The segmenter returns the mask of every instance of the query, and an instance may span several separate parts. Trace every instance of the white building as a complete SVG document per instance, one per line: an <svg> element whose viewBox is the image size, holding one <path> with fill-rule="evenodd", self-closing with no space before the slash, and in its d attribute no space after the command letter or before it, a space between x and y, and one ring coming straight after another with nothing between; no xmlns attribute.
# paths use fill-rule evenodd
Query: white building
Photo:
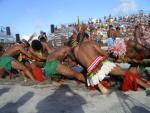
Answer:
<svg viewBox="0 0 150 113"><path fill-rule="evenodd" d="M6 30L6 28L5 27L1 27L0 30L0 43L10 43L15 42L15 38L11 35L7 35Z"/></svg>

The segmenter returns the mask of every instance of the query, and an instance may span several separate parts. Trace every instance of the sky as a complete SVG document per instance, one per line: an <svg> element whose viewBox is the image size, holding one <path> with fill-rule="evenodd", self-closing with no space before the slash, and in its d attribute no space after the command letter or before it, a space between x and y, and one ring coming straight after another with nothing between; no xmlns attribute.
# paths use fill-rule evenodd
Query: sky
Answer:
<svg viewBox="0 0 150 113"><path fill-rule="evenodd" d="M141 10L149 11L150 13L150 0L0 0L0 12L1 10L0 17L0 26L9 26L11 27L11 31L13 34L18 33L22 36L25 35L31 34L35 32L37 33L41 30L45 31L46 32L50 32L50 25L53 24L55 25L64 24L76 22L78 15L80 18L80 20L88 20L90 17L95 18L101 18L110 14L117 16L116 15L128 14L143 9Z"/></svg>

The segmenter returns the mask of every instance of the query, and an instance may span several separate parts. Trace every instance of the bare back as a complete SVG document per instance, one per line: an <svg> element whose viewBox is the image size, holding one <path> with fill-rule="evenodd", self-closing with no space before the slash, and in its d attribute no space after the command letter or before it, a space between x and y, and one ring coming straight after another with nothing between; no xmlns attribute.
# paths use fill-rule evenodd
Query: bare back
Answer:
<svg viewBox="0 0 150 113"><path fill-rule="evenodd" d="M74 49L74 53L78 61L86 68L101 54L100 51L100 47L95 43L97 42L89 41L85 41L87 42L83 42L78 46Z"/></svg>
<svg viewBox="0 0 150 113"><path fill-rule="evenodd" d="M14 44L16 45L13 45L6 49L3 55L7 55L14 56L20 53L20 48L24 48L20 45L18 44Z"/></svg>
<svg viewBox="0 0 150 113"><path fill-rule="evenodd" d="M32 57L26 49L24 48L27 48L20 44L16 44L14 45L13 45L6 49L4 53L2 54L4 55L8 55L14 57L18 56L20 53L21 53L28 57L28 58L32 58Z"/></svg>
<svg viewBox="0 0 150 113"><path fill-rule="evenodd" d="M57 49L53 52L50 54L49 55L47 59L48 61L53 60L58 60L62 61L67 55L70 50L70 48L66 46L65 45L64 47Z"/></svg>

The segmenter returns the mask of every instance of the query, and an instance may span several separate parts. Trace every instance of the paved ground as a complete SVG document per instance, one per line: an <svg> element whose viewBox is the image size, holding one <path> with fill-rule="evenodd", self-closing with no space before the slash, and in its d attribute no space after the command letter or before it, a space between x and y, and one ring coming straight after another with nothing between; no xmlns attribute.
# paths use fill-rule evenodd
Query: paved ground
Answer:
<svg viewBox="0 0 150 113"><path fill-rule="evenodd" d="M145 92L145 91L141 89L137 92L132 91L124 93L123 93L116 89L118 88L114 88L112 93L111 94L107 96L105 95L101 95L100 92L96 91L88 91L82 84L78 85L77 84L76 82L70 80L66 80L64 85L63 85L59 87L55 87L50 84L43 85L27 86L22 86L19 84L0 85L0 113L150 113L150 97L146 97Z"/></svg>

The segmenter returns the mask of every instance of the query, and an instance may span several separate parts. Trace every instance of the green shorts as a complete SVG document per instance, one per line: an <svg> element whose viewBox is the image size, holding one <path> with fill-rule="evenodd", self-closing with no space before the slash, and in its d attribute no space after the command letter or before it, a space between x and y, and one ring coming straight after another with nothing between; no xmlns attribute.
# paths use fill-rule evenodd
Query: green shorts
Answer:
<svg viewBox="0 0 150 113"><path fill-rule="evenodd" d="M12 66L11 67L11 62L15 59L13 57L9 56L1 56L0 59L0 67L4 68L6 71L10 71Z"/></svg>
<svg viewBox="0 0 150 113"><path fill-rule="evenodd" d="M44 69L45 74L48 78L57 76L58 74L57 69L56 69L58 64L59 64L61 63L57 60L54 60L46 62L46 66L45 64Z"/></svg>

